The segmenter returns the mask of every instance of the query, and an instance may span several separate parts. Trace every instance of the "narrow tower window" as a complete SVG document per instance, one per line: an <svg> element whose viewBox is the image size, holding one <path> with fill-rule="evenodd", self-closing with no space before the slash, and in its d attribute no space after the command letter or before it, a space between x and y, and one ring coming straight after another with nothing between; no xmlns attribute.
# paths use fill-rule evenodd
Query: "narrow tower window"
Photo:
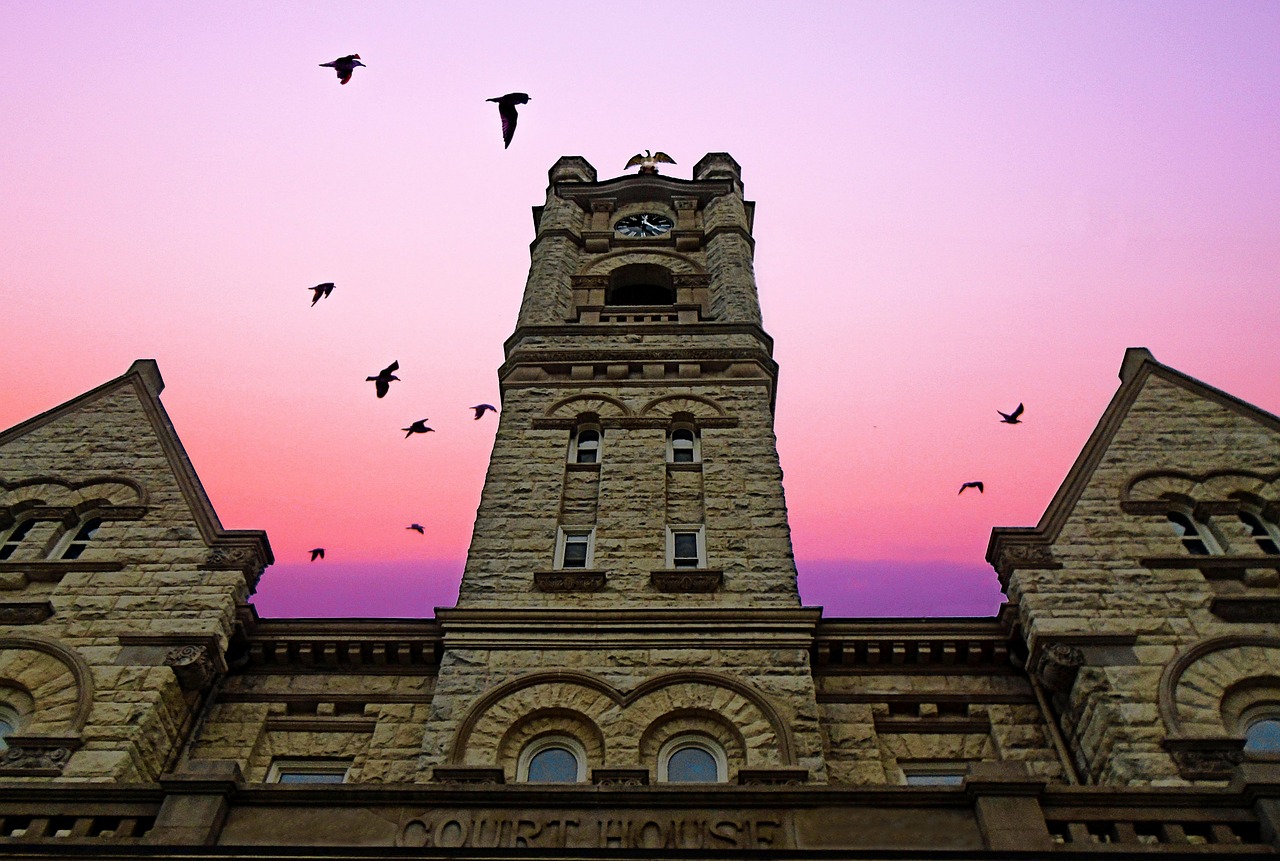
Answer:
<svg viewBox="0 0 1280 861"><path fill-rule="evenodd" d="M15 552L34 526L36 522L32 516L19 521L9 530L0 546L0 560L6 560L12 557Z"/></svg>
<svg viewBox="0 0 1280 861"><path fill-rule="evenodd" d="M596 428L582 428L577 431L572 441L570 457L571 462L582 464L593 464L599 462L601 439L601 431Z"/></svg>
<svg viewBox="0 0 1280 861"><path fill-rule="evenodd" d="M706 568L703 528L699 527L676 527L668 529L668 565L672 568Z"/></svg>
<svg viewBox="0 0 1280 861"><path fill-rule="evenodd" d="M1176 534L1180 537L1185 548L1193 555L1215 555L1223 553L1221 549L1208 528L1207 524L1199 523L1189 515L1179 511L1172 511L1167 513L1167 519L1172 525Z"/></svg>
<svg viewBox="0 0 1280 861"><path fill-rule="evenodd" d="M591 566L593 545L593 531L589 529L570 529L562 528L560 531L555 563L555 568L587 568Z"/></svg>
<svg viewBox="0 0 1280 861"><path fill-rule="evenodd" d="M697 434L692 428L684 427L676 427L670 433L668 439L668 458L670 463L694 463L700 460L699 442Z"/></svg>

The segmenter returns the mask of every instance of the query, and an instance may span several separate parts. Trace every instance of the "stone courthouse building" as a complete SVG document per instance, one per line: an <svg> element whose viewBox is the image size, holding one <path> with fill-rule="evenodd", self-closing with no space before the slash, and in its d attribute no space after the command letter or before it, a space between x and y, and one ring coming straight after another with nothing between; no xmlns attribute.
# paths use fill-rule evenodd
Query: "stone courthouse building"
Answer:
<svg viewBox="0 0 1280 861"><path fill-rule="evenodd" d="M142 359L116 379L0 434L0 790L0 858L643 858L926 859L1219 857L1275 854L1280 841L1280 419L1131 349L1123 356L1117 393L1038 525L994 530L987 555L1009 599L996 618L837 619L800 604L772 425L777 370L761 320L752 267L752 212L733 158L713 152L684 181L647 172L603 181L583 158L563 157L552 168L545 204L535 207L531 266L518 321L499 371L503 409L457 604L428 619L260 619L247 601L273 556L264 532L223 529L161 404L157 364Z"/></svg>

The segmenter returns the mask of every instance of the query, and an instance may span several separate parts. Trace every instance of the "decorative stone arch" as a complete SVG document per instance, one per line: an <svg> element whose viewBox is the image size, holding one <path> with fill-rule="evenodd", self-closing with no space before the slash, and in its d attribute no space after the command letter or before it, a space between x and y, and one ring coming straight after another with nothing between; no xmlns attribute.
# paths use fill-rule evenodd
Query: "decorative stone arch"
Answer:
<svg viewBox="0 0 1280 861"><path fill-rule="evenodd" d="M584 393L563 398L549 407L545 414L546 418L574 420L585 414L593 414L600 419L606 419L630 417L633 413L626 404L618 399L602 393Z"/></svg>
<svg viewBox="0 0 1280 861"><path fill-rule="evenodd" d="M725 409L713 399L693 394L671 394L656 398L643 405L638 412L639 416L646 418L659 418L669 420L691 420L695 422L710 419L722 419L728 415Z"/></svg>
<svg viewBox="0 0 1280 861"><path fill-rule="evenodd" d="M700 735L714 741L724 751L730 774L747 765L747 742L739 728L726 719L723 715L710 709L692 707L673 710L653 720L640 735L638 745L638 758L641 765L656 764L660 750L670 739L685 735Z"/></svg>
<svg viewBox="0 0 1280 861"><path fill-rule="evenodd" d="M528 674L499 685L477 699L462 721L446 757L448 765L509 765L499 757L510 748L503 743L540 712L548 716L555 710L574 713L600 729L602 754L607 753L611 765L640 763L640 741L655 722L691 714L716 714L738 734L746 766L797 765L793 736L787 723L764 695L747 683L717 672L677 671L652 678L626 693L592 674L579 671L553 671Z"/></svg>
<svg viewBox="0 0 1280 861"><path fill-rule="evenodd" d="M1266 687L1270 680L1276 680L1275 690L1280 693L1280 638L1257 635L1236 635L1206 640L1186 650L1167 666L1160 681L1159 694L1160 715L1171 738L1217 738L1234 735L1234 729L1224 723L1223 704L1230 692L1254 680Z"/></svg>
<svg viewBox="0 0 1280 861"><path fill-rule="evenodd" d="M556 706L534 709L511 725L498 742L492 761L502 766L506 779L511 780L516 776L516 765L521 753L528 744L548 735L566 735L577 740L586 751L588 763L601 764L605 759L605 738L595 720L590 716L574 709Z"/></svg>
<svg viewBox="0 0 1280 861"><path fill-rule="evenodd" d="M1202 474L1193 474L1181 471L1162 470L1141 473L1133 478L1122 493L1122 503L1134 504L1157 503L1167 500L1219 501L1246 496L1275 499L1280 493L1280 472L1270 473L1233 469L1212 471Z"/></svg>
<svg viewBox="0 0 1280 861"><path fill-rule="evenodd" d="M93 695L92 673L87 663L77 653L54 640L30 635L22 637L0 637L0 683L11 685L29 693L33 702L30 723L23 728L22 735L77 735L87 722L92 705Z"/></svg>
<svg viewBox="0 0 1280 861"><path fill-rule="evenodd" d="M147 504L147 492L141 484L129 478L110 476L96 477L77 482L72 482L54 477L42 476L10 484L0 480L0 508L6 508L28 502L44 505L83 508L86 504L117 506L138 506Z"/></svg>
<svg viewBox="0 0 1280 861"><path fill-rule="evenodd" d="M684 254L665 249L647 249L643 251L620 249L591 258L578 274L606 276L619 267L636 264L648 264L660 266L675 275L707 275L705 268Z"/></svg>

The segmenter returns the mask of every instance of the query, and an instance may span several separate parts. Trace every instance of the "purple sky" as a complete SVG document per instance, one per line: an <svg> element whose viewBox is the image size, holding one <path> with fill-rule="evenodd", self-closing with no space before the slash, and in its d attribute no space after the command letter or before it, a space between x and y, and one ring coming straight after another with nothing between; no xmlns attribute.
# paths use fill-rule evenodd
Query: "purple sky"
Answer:
<svg viewBox="0 0 1280 861"><path fill-rule="evenodd" d="M708 150L734 154L756 208L756 278L781 372L776 424L803 598L835 615L991 613L999 598L982 554L992 525L1034 525L1112 394L1125 346L1147 345L1158 359L1273 412L1280 410L1280 159L1280 3L696 3L679 8L591 3L5 4L0 35L7 71L0 107L8 133L0 158L0 288L6 335L0 342L0 426L9 426L123 372L135 357L156 357L168 384L163 399L226 526L267 529L277 558L255 599L263 615L425 615L454 601L495 423L472 423L467 405L498 399L495 373L518 310L533 229L528 208L542 202L548 168L560 154L582 154L608 179L644 147L670 152L679 178ZM531 93L511 149L503 151L493 97L515 89ZM374 400L364 378L398 358L403 369L396 399ZM351 52L367 63L346 87L318 64ZM426 415L438 433L405 442L398 428ZM1026 402L1025 424L1004 428L995 412ZM307 288L324 280L339 288L314 309ZM984 479L985 495L956 497L960 481ZM305 563L308 547L326 546L324 566Z"/></svg>

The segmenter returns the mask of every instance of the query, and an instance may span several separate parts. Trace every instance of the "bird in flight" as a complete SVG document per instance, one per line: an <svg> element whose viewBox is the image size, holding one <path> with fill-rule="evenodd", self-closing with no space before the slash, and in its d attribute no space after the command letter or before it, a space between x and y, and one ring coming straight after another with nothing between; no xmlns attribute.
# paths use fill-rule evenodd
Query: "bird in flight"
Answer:
<svg viewBox="0 0 1280 861"><path fill-rule="evenodd" d="M1014 424L1021 423L1019 416L1024 412L1024 406L1021 402L1012 412L1007 414L998 410L997 411L1002 417L1001 422L1004 423Z"/></svg>
<svg viewBox="0 0 1280 861"><path fill-rule="evenodd" d="M639 165L641 174L658 174L657 164L662 163L677 164L670 156L661 151L650 154L650 150L646 149L644 155L636 154L628 161L624 169Z"/></svg>
<svg viewBox="0 0 1280 861"><path fill-rule="evenodd" d="M355 66L365 66L360 60L358 53L341 57L328 63L318 64L322 67L329 67L334 68L342 85L346 84L350 81Z"/></svg>
<svg viewBox="0 0 1280 861"><path fill-rule="evenodd" d="M401 379L393 374L399 368L398 360L392 363L381 371L377 376L369 376L365 380L375 382L377 397L382 398L388 393L390 381L399 381Z"/></svg>
<svg viewBox="0 0 1280 861"><path fill-rule="evenodd" d="M983 482L980 481L964 482L957 494L962 493L967 489L972 487L977 489L979 493L983 493Z"/></svg>
<svg viewBox="0 0 1280 861"><path fill-rule="evenodd" d="M426 426L425 422L430 419L424 419L413 422L408 428L402 428L406 433L405 439L415 434L423 434L429 432L434 432L432 428Z"/></svg>
<svg viewBox="0 0 1280 861"><path fill-rule="evenodd" d="M313 562L319 559L323 559L325 555L325 551L324 548L314 548L309 551L311 556L310 561Z"/></svg>
<svg viewBox="0 0 1280 861"><path fill-rule="evenodd" d="M486 411L498 412L495 407L486 403L471 406L470 409L474 410L474 420L478 420L482 418Z"/></svg>
<svg viewBox="0 0 1280 861"><path fill-rule="evenodd" d="M335 288L335 284L331 282L326 282L307 289L314 292L312 303L312 308L322 298L327 298Z"/></svg>
<svg viewBox="0 0 1280 861"><path fill-rule="evenodd" d="M423 526L417 523L411 523L406 529L410 530L414 530L420 534L426 534Z"/></svg>
<svg viewBox="0 0 1280 861"><path fill-rule="evenodd" d="M527 93L515 92L486 100L490 102L497 102L502 124L504 149L508 147L512 140L516 128L518 117L516 105L529 103L530 99Z"/></svg>

